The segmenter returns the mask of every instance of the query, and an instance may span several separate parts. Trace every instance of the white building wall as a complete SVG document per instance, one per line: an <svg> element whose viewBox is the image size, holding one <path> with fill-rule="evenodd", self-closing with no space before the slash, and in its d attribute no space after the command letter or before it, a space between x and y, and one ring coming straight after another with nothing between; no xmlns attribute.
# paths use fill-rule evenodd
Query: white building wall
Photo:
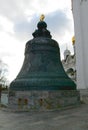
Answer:
<svg viewBox="0 0 88 130"><path fill-rule="evenodd" d="M84 89L88 88L88 0L72 0L73 11L74 21L75 34L76 44L76 60L77 76L77 83L78 89Z"/></svg>

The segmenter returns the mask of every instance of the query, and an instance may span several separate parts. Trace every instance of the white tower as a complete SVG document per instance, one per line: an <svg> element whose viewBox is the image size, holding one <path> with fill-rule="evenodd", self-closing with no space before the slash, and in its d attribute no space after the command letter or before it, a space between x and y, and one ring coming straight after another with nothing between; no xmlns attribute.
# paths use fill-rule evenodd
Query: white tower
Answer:
<svg viewBox="0 0 88 130"><path fill-rule="evenodd" d="M64 52L64 59L66 59L70 54L71 56L71 53L67 48Z"/></svg>
<svg viewBox="0 0 88 130"><path fill-rule="evenodd" d="M76 49L76 56L77 72L77 85L79 89L88 89L88 14L87 16L88 10L88 0L72 0L72 8L74 19L75 36L76 41L75 39L75 41L76 45L75 43Z"/></svg>

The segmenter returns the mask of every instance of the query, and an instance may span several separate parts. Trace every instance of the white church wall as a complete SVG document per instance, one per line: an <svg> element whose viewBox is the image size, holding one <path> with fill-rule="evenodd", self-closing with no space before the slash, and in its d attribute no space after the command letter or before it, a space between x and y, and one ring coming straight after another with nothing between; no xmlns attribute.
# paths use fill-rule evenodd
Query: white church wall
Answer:
<svg viewBox="0 0 88 130"><path fill-rule="evenodd" d="M78 89L84 89L88 88L88 15L87 17L88 9L88 0L74 0L72 1L73 7L73 12L74 20L75 36L76 42L75 40L76 46L76 60L77 76L77 83Z"/></svg>

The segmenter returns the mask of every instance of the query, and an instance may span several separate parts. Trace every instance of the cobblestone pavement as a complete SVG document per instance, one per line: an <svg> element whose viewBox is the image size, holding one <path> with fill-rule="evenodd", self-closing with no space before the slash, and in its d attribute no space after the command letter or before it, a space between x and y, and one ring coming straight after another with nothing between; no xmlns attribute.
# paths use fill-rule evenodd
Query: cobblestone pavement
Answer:
<svg viewBox="0 0 88 130"><path fill-rule="evenodd" d="M45 112L12 112L8 111L0 110L0 130L88 130L88 105L86 104L84 104L78 107L66 110L59 111Z"/></svg>

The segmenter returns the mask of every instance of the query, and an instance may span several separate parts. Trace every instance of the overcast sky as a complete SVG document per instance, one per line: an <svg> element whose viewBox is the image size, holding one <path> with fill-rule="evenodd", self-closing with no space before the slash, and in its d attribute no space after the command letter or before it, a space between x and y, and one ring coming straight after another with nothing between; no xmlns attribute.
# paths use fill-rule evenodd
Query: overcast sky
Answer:
<svg viewBox="0 0 88 130"><path fill-rule="evenodd" d="M73 48L71 43L71 39L74 34L73 20L71 8L71 0L0 0L0 59L1 59L8 65L9 73L8 77L10 81L14 79L20 70L24 59L24 53L25 45L27 41L33 38L31 34L35 31L37 23L38 23L40 15L43 14L45 15L45 20L47 24L47 29L51 32L52 38L58 41L60 48L61 56L63 59L63 53L66 48L66 45L73 53Z"/></svg>

